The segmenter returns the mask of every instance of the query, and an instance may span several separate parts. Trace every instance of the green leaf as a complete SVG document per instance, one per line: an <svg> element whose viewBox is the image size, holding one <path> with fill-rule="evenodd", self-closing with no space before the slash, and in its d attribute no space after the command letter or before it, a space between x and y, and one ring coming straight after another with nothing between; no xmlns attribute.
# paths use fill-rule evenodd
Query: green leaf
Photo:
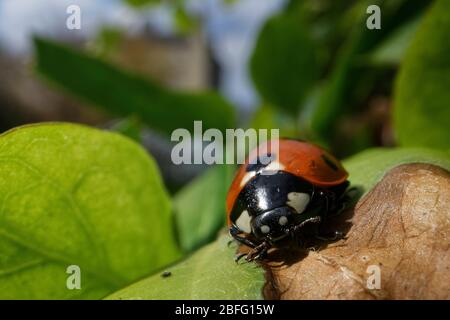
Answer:
<svg viewBox="0 0 450 320"><path fill-rule="evenodd" d="M182 35L191 32L197 28L198 27L198 23L195 19L195 18L189 15L186 11L184 6L182 5L178 5L175 9L174 15L175 25L177 32Z"/></svg>
<svg viewBox="0 0 450 320"><path fill-rule="evenodd" d="M392 34L374 49L368 58L370 63L377 65L399 65L402 61L407 50L419 26L422 16L420 16L406 23L397 30Z"/></svg>
<svg viewBox="0 0 450 320"><path fill-rule="evenodd" d="M369 191L384 175L389 170L401 164L418 162L423 163L428 163L436 165L450 171L450 151L446 152L431 149L421 148L398 148L394 149L382 148L374 148L362 152L356 155L351 157L344 161L344 166L350 174L349 179L352 185L362 187L364 192Z"/></svg>
<svg viewBox="0 0 450 320"><path fill-rule="evenodd" d="M142 7L149 5L158 4L162 2L162 0L124 0L127 4L131 5L131 6L139 8Z"/></svg>
<svg viewBox="0 0 450 320"><path fill-rule="evenodd" d="M234 299L238 300L249 299L262 299L262 288L264 284L264 270L253 263L235 264L234 259L236 247L227 245L231 237L223 235L213 243L203 248L187 259L176 265L164 269L172 274L168 278L157 274L136 283L113 294L106 299L123 299L171 299L175 300L184 299L196 300L201 299L215 299L219 300Z"/></svg>
<svg viewBox="0 0 450 320"><path fill-rule="evenodd" d="M218 165L209 169L204 173L186 186L176 194L173 200L175 216L179 241L182 249L187 252L192 251L216 238L218 232L225 224L226 219L225 204L226 195L234 173L234 167L227 165Z"/></svg>
<svg viewBox="0 0 450 320"><path fill-rule="evenodd" d="M92 41L89 42L88 48L98 57L106 58L112 56L117 53L123 41L124 37L124 31L119 28L110 26L103 26Z"/></svg>
<svg viewBox="0 0 450 320"><path fill-rule="evenodd" d="M139 120L132 116L122 119L121 119L115 123L110 127L111 130L119 133L139 143L141 143L142 140L141 135L142 130L142 126Z"/></svg>
<svg viewBox="0 0 450 320"><path fill-rule="evenodd" d="M299 22L299 18L297 14L284 13L273 17L267 21L259 35L250 63L250 69L253 80L257 89L265 101L276 106L284 108L292 113L296 113L303 99L318 78L318 69L314 44L312 42L305 31L305 27Z"/></svg>
<svg viewBox="0 0 450 320"><path fill-rule="evenodd" d="M289 114L285 113L281 110L276 109L269 105L262 105L255 113L249 127L258 130L264 129L269 130L274 129L278 129L280 137L297 137L298 133L296 127L296 119ZM270 131L267 132L270 134Z"/></svg>
<svg viewBox="0 0 450 320"><path fill-rule="evenodd" d="M214 93L186 93L172 92L142 78L118 69L107 63L59 44L35 37L35 42L37 57L37 70L42 74L66 90L82 99L118 116L136 115L144 122L151 127L169 135L177 128L193 128L193 120L203 120L203 129L214 128L221 130L234 127L234 109L220 96Z"/></svg>
<svg viewBox="0 0 450 320"><path fill-rule="evenodd" d="M368 96L373 89L371 83L375 80L385 82L383 73L368 70L363 58L400 24L417 16L428 2L413 0L408 1L402 0L395 1L364 0L355 2L351 11L356 16L350 21L353 27L348 33L347 39L338 51L332 71L320 89L320 95L313 106L309 108L306 115L301 115L305 124L312 135L323 141L331 142L336 136L336 129L338 121L347 113L366 102ZM378 30L371 30L366 27L366 21L369 16L366 12L366 7L374 4L379 5L382 13L382 28Z"/></svg>
<svg viewBox="0 0 450 320"><path fill-rule="evenodd" d="M346 108L345 100L346 96L353 86L352 79L356 73L354 64L356 56L365 42L367 33L367 29L363 24L364 18L360 14L346 41L339 50L336 58L335 65L325 83L320 85L320 87L315 89L315 93L321 93L315 99L314 104L305 109L306 115L301 113L301 117L310 133L318 139L329 142L334 132L336 121ZM360 6L360 3L356 3L355 6Z"/></svg>
<svg viewBox="0 0 450 320"><path fill-rule="evenodd" d="M17 128L0 135L0 299L35 299L100 298L172 262L180 256L171 229L170 203L154 162L139 145L120 135L73 124L44 124ZM81 272L81 290L69 290L66 286L68 275L65 269L70 265L79 265Z"/></svg>
<svg viewBox="0 0 450 320"><path fill-rule="evenodd" d="M420 26L411 46L408 50L396 83L394 106L394 127L398 142L401 146L420 146L445 149L449 149L450 133L449 127L450 113L450 15L450 1L444 0L438 0L433 5Z"/></svg>

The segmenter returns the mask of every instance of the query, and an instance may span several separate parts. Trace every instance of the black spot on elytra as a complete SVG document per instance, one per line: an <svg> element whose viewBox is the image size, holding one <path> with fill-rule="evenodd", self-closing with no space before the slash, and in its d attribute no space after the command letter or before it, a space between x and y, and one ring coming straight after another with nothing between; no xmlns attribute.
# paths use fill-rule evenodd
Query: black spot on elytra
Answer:
<svg viewBox="0 0 450 320"><path fill-rule="evenodd" d="M339 169L337 165L328 157L324 154L321 155L323 156L321 156L324 161L329 167L335 171L338 171Z"/></svg>
<svg viewBox="0 0 450 320"><path fill-rule="evenodd" d="M248 164L246 168L246 171L249 172L255 171L257 172L269 165L275 158L275 155L271 153L267 153L265 156L266 158L270 158L270 160L269 162L264 164L261 159L262 158L258 157L256 163Z"/></svg>

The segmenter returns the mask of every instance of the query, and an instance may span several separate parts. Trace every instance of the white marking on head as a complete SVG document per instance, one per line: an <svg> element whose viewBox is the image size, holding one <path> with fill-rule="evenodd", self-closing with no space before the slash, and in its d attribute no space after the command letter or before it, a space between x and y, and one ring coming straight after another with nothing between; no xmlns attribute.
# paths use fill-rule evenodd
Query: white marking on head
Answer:
<svg viewBox="0 0 450 320"><path fill-rule="evenodd" d="M261 232L264 234L268 234L270 231L270 227L266 225L262 225L260 228Z"/></svg>
<svg viewBox="0 0 450 320"><path fill-rule="evenodd" d="M251 218L247 210L244 210L236 221L236 226L242 231L246 233L251 233Z"/></svg>
<svg viewBox="0 0 450 320"><path fill-rule="evenodd" d="M279 219L278 223L282 226L286 225L288 222L288 218L285 216L281 216Z"/></svg>
<svg viewBox="0 0 450 320"><path fill-rule="evenodd" d="M287 205L291 207L299 214L303 212L307 206L310 200L310 195L306 193L303 193L292 192L288 193L288 198Z"/></svg>

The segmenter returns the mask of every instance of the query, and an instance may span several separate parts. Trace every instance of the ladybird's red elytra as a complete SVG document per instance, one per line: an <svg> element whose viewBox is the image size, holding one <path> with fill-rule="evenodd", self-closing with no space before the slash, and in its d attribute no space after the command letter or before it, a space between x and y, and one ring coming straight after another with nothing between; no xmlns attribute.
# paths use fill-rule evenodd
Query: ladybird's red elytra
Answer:
<svg viewBox="0 0 450 320"><path fill-rule="evenodd" d="M347 180L348 174L338 159L330 153L319 146L303 141L287 139L280 139L278 145L278 152L272 152L270 141L263 143L250 153L246 161L237 172L229 190L226 201L227 211L227 221L231 235L238 241L254 248L253 252L247 256L247 260L262 258L273 244L288 236L296 236L306 224L313 224L320 225L328 215L336 213L341 209L346 197L346 191L349 184ZM256 160L262 157L270 157L271 161L263 164Z"/></svg>

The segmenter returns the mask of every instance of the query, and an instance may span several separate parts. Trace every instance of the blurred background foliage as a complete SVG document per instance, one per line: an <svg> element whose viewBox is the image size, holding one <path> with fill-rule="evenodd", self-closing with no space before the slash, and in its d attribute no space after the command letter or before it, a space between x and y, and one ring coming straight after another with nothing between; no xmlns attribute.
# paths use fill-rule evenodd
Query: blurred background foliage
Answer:
<svg viewBox="0 0 450 320"><path fill-rule="evenodd" d="M33 29L27 41L32 50L31 56L10 50L0 41L0 64L2 71L0 86L0 127L2 131L24 123L47 121L68 121L85 123L120 132L143 144L157 160L167 187L173 195L176 224L182 248L188 253L212 239L225 221L224 198L235 168L229 166L173 165L170 160L170 133L177 128L193 129L193 120L203 120L203 128L279 128L282 136L307 139L327 147L339 157L345 158L372 147L424 146L448 150L450 132L447 127L450 120L450 47L450 1L417 0L363 1L299 0L266 2L247 0L162 1L158 0L128 0L120 2L122 12L93 29L82 35L78 31L44 32ZM375 3L381 7L381 30L371 30L366 27L367 7ZM148 17L137 29L124 22L123 16ZM64 29L66 15L62 1L61 7L63 17L58 28ZM90 16L82 2L83 16ZM237 56L242 63L236 72Z"/></svg>

